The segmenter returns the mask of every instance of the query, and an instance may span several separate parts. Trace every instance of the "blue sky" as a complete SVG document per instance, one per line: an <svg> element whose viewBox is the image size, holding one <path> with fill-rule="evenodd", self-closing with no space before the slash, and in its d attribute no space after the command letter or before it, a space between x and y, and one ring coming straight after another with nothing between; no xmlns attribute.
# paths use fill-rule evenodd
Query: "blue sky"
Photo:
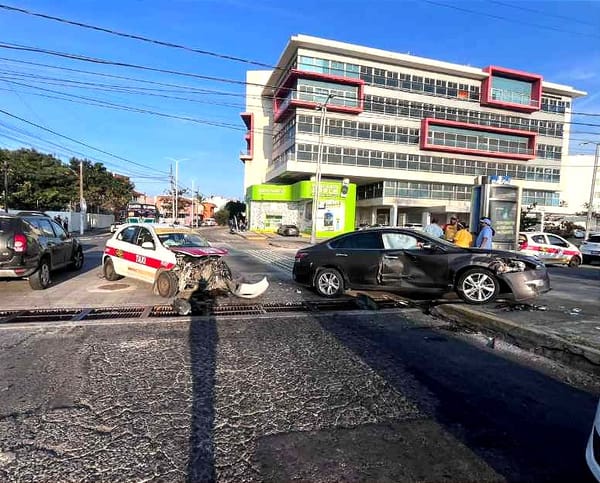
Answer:
<svg viewBox="0 0 600 483"><path fill-rule="evenodd" d="M0 0L16 7L273 65L291 36L300 33L480 67L496 65L542 74L546 80L570 85L588 92L588 97L575 102L574 111L600 114L600 2L491 0L478 2L442 0L414 1L380 0L314 0L291 2L231 0L92 0L30 1ZM76 152L103 163L112 171L130 175L140 191L155 195L167 191L170 159L186 159L179 163L179 184L191 188L192 180L203 194L242 198L243 167L238 154L244 147L244 128L238 114L244 110L244 86L237 83L226 83L111 66L104 66L40 54L0 48L0 109L127 160L131 163L100 153L0 113L0 147L30 146L66 158ZM244 82L246 70L260 67L125 39L0 9L0 43L16 44ZM189 87L185 89L80 73L15 62L6 58ZM113 104L194 119L189 121L90 105L90 98ZM600 141L600 127L574 125L572 138ZM575 121L600 125L600 117L578 116ZM87 82L92 89L74 88L72 82ZM140 95L141 88L163 89L151 91L155 96ZM575 152L592 152L573 143ZM67 95L89 98L66 101ZM182 101L158 96L185 97Z"/></svg>

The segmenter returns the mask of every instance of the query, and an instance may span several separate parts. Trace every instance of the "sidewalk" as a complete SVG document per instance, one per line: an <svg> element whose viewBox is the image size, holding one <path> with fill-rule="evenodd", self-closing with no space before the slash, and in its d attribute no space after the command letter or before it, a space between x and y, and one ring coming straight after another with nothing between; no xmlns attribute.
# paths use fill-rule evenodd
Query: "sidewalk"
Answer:
<svg viewBox="0 0 600 483"><path fill-rule="evenodd" d="M266 241L269 245L284 248L299 249L310 245L310 240L308 236L290 237L286 237L276 234L278 233L264 232L245 231L241 232L236 232L236 234L245 239L256 241ZM316 241L322 241L321 239Z"/></svg>
<svg viewBox="0 0 600 483"><path fill-rule="evenodd" d="M600 303L591 301L571 300L549 293L537 298L530 304L497 303L486 306L475 306L458 303L439 304L431 310L433 314L462 326L473 329L504 340L515 345L585 371L600 375Z"/></svg>

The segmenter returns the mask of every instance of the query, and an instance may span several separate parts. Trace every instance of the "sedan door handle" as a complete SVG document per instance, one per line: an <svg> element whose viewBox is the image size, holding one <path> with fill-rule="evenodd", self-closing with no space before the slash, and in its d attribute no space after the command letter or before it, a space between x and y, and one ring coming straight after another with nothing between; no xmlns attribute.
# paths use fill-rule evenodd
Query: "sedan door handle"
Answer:
<svg viewBox="0 0 600 483"><path fill-rule="evenodd" d="M400 258L398 256L390 255L384 255L384 258L389 259L396 259Z"/></svg>
<svg viewBox="0 0 600 483"><path fill-rule="evenodd" d="M336 253L335 256L343 257L347 257L348 255L349 254L341 253Z"/></svg>

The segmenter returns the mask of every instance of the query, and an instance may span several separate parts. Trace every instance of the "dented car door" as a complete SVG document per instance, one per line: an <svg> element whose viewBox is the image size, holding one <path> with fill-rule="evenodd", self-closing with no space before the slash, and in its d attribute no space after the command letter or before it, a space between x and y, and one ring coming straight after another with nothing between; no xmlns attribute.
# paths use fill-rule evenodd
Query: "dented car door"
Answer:
<svg viewBox="0 0 600 483"><path fill-rule="evenodd" d="M392 288L402 289L421 288L446 288L448 284L448 263L447 254L443 248L437 245L433 245L430 241L420 237L416 234L411 234L392 232L382 234L384 249L381 255L379 283L383 285L388 285Z"/></svg>

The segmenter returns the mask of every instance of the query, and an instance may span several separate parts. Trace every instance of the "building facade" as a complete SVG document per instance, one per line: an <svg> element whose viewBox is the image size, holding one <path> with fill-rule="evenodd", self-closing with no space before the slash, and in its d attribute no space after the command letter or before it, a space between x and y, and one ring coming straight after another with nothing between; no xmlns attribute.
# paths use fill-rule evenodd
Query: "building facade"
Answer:
<svg viewBox="0 0 600 483"><path fill-rule="evenodd" d="M245 149L240 156L245 165L244 186L252 203L251 186L264 184L287 185L312 179L321 154L323 180L334 182L348 181L356 186L354 223L401 225L409 223L427 223L432 214L443 220L455 213L468 220L472 188L476 177L482 175L509 177L512 183L522 186L522 204L552 208L561 204L561 162L568 154L572 100L586 94L571 87L545 81L541 75L495 66L476 68L334 41L300 35L292 37L273 71L248 71L246 111L241 116L247 128ZM251 228L265 221L250 218Z"/></svg>

